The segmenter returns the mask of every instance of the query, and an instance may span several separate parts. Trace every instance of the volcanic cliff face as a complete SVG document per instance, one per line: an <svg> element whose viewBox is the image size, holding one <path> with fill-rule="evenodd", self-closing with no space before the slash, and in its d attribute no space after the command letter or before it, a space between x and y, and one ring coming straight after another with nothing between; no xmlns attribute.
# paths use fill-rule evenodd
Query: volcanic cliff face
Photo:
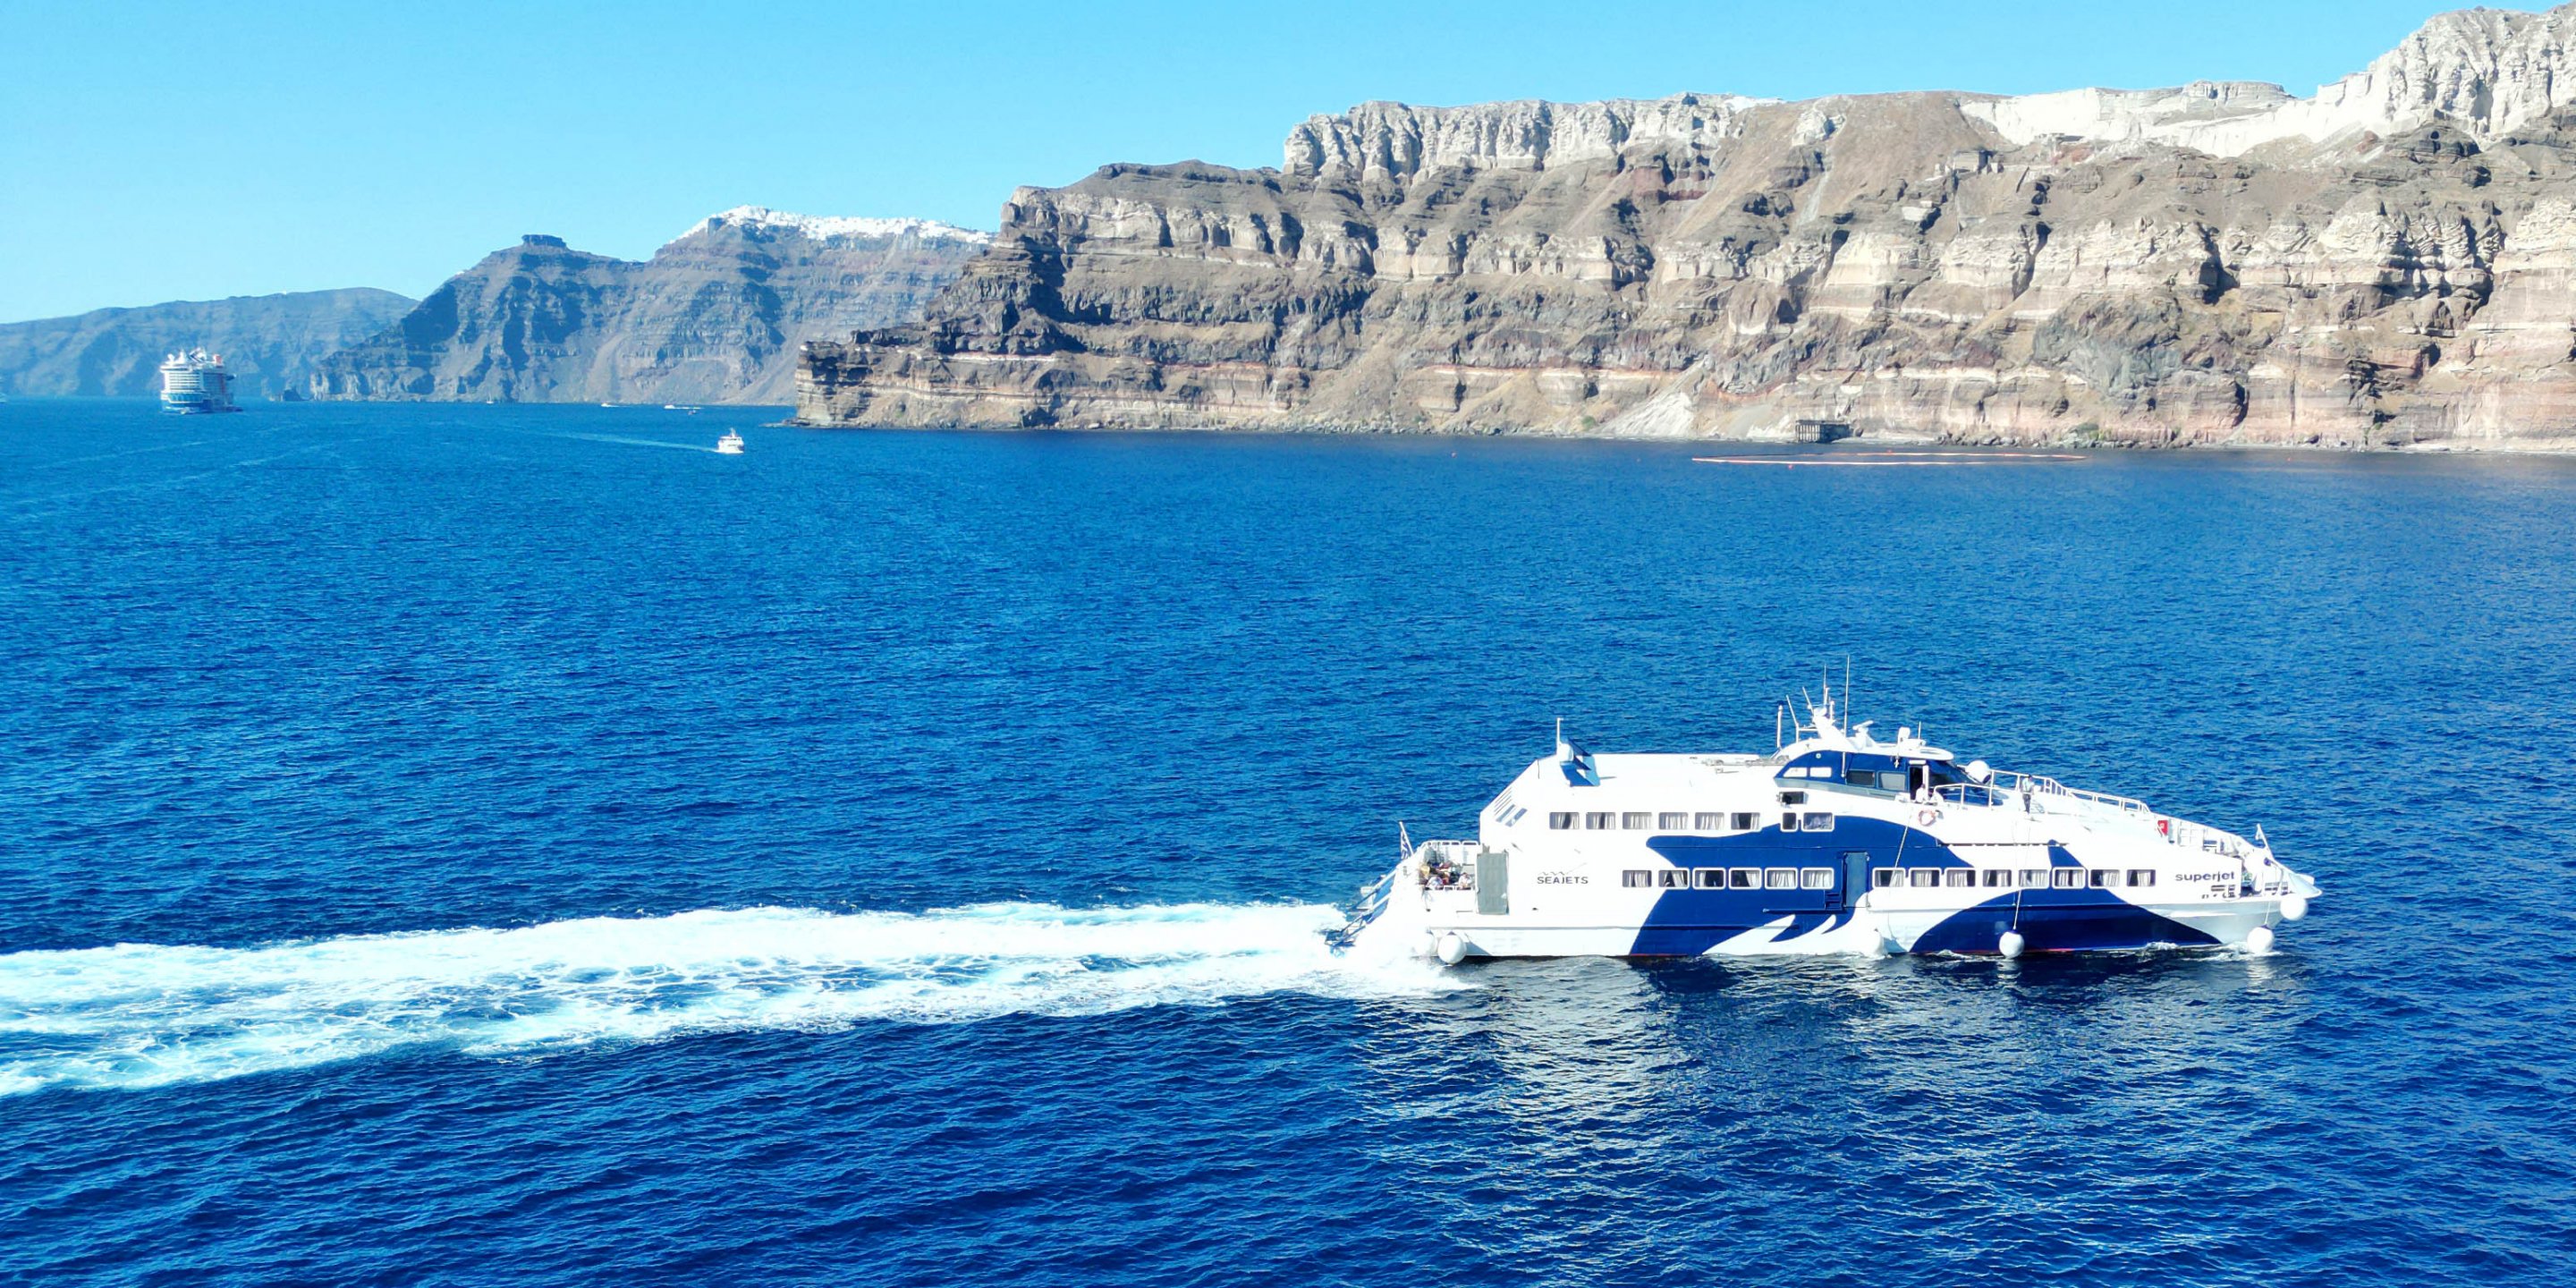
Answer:
<svg viewBox="0 0 2576 1288"><path fill-rule="evenodd" d="M321 364L311 383L316 396L369 399L488 399L502 401L786 402L798 345L805 338L917 319L931 295L987 244L988 235L921 220L819 219L745 207L710 217L641 263L572 250L556 237L531 236L451 279L398 322Z"/></svg>
<svg viewBox="0 0 2576 1288"><path fill-rule="evenodd" d="M334 351L377 332L416 303L389 291L356 288L94 310L77 316L0 325L0 393L63 396L154 396L160 391L159 365L171 351L199 346L224 357L242 398L302 391L316 363Z"/></svg>
<svg viewBox="0 0 2576 1288"><path fill-rule="evenodd" d="M2536 446L2576 436L2576 6L2543 15L2470 11L2439 18L2370 68L2302 100L2269 85L2207 83L2149 92L2086 91L2018 98L1923 92L1784 103L1703 96L1574 105L1527 102L1444 109L1373 103L1293 129L1280 169L1112 165L1067 188L1015 192L991 249L933 301L923 324L809 346L796 386L800 419L817 424L1260 426L1770 437L1917 435L1969 440L2392 444L2436 439Z"/></svg>

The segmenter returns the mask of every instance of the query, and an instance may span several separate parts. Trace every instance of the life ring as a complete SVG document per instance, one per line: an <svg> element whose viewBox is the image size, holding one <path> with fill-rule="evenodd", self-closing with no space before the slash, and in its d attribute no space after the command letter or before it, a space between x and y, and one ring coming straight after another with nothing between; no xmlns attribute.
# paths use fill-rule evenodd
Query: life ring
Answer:
<svg viewBox="0 0 2576 1288"><path fill-rule="evenodd" d="M1938 821L1941 816L1939 809L1928 807L1919 810L1916 816L1918 826L1928 827Z"/></svg>

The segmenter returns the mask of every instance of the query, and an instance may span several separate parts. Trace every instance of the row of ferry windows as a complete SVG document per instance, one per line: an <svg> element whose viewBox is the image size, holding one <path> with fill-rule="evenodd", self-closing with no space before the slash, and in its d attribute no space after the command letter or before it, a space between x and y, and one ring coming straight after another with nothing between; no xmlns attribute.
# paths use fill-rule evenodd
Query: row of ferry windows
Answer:
<svg viewBox="0 0 2576 1288"><path fill-rule="evenodd" d="M1547 823L1551 830L1658 830L1668 832L1697 832L1752 831L1763 826L1763 816L1754 812L1601 812L1550 812ZM1783 813L1779 816L1782 831L1832 831L1835 826L1835 815L1829 812Z"/></svg>
<svg viewBox="0 0 2576 1288"><path fill-rule="evenodd" d="M1881 868L1872 873L1874 888L1910 887L2081 888L2152 887L2156 882L2156 872L2148 869L2090 869L2063 867L1977 870L1962 868Z"/></svg>
<svg viewBox="0 0 2576 1288"><path fill-rule="evenodd" d="M2156 884L2156 872L2146 869L2027 868L2023 869L1911 868L1881 868L1872 872L1874 888L2091 888L2150 887ZM1772 890L1830 890L1835 888L1835 870L1830 868L1708 868L1623 871L1624 888Z"/></svg>
<svg viewBox="0 0 2576 1288"><path fill-rule="evenodd" d="M1624 888L1775 890L1832 890L1835 886L1835 871L1830 868L1708 868L1693 869L1627 870L1622 874Z"/></svg>

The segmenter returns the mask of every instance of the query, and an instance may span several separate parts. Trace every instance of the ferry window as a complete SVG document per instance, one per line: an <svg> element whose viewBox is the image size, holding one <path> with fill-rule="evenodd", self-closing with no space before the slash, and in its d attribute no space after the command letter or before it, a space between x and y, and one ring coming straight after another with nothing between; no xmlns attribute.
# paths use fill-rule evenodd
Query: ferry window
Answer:
<svg viewBox="0 0 2576 1288"><path fill-rule="evenodd" d="M1875 775L1877 786L1883 790L1901 792L1908 790L1907 775L1904 771L1880 771Z"/></svg>
<svg viewBox="0 0 2576 1288"><path fill-rule="evenodd" d="M1806 803L1808 793L1801 791L1783 792L1779 794L1779 801L1785 805L1800 805Z"/></svg>
<svg viewBox="0 0 2576 1288"><path fill-rule="evenodd" d="M1783 814L1781 827L1783 831L1792 832L1799 830L1799 815L1793 812Z"/></svg>
<svg viewBox="0 0 2576 1288"><path fill-rule="evenodd" d="M1649 870L1624 870L1623 875L1623 888L1650 888L1654 886L1653 873Z"/></svg>
<svg viewBox="0 0 2576 1288"><path fill-rule="evenodd" d="M1681 812L1665 812L1660 814L1657 826L1661 829L1671 831L1687 830L1690 826L1689 815Z"/></svg>
<svg viewBox="0 0 2576 1288"><path fill-rule="evenodd" d="M1976 880L1976 873L1968 869L1953 869L1945 874L1945 885L1952 888L1973 887Z"/></svg>
<svg viewBox="0 0 2576 1288"><path fill-rule="evenodd" d="M1813 812L1803 815L1802 828L1807 831L1832 831L1835 825L1835 817L1832 813Z"/></svg>
<svg viewBox="0 0 2576 1288"><path fill-rule="evenodd" d="M1801 877L1802 888L1815 891L1830 890L1834 887L1835 879L1834 869L1828 868L1808 868L1802 870Z"/></svg>
<svg viewBox="0 0 2576 1288"><path fill-rule="evenodd" d="M2113 885L2116 881L2118 874L2110 870L2092 870L2087 873L2089 886L2093 888L2101 888Z"/></svg>
<svg viewBox="0 0 2576 1288"><path fill-rule="evenodd" d="M1643 830L1653 827L1653 815L1649 812L1632 811L1623 814L1624 827L1629 830Z"/></svg>
<svg viewBox="0 0 2576 1288"><path fill-rule="evenodd" d="M1691 875L1687 869L1667 869L1660 872L1660 884L1662 888L1689 888Z"/></svg>
<svg viewBox="0 0 2576 1288"><path fill-rule="evenodd" d="M1702 832L1717 832L1725 829L1725 814L1714 812L1701 812L1696 814L1694 830Z"/></svg>
<svg viewBox="0 0 2576 1288"><path fill-rule="evenodd" d="M2132 887L2152 887L2155 883L2156 873L2152 870L2140 869L2132 869L2127 872L2127 884Z"/></svg>
<svg viewBox="0 0 2576 1288"><path fill-rule="evenodd" d="M1726 881L1726 870L1719 868L1703 868L1696 871L1696 887L1702 889L1722 889Z"/></svg>
<svg viewBox="0 0 2576 1288"><path fill-rule="evenodd" d="M2050 883L2049 869L2039 868L2020 869L2020 885L2025 888L2045 887Z"/></svg>
<svg viewBox="0 0 2576 1288"><path fill-rule="evenodd" d="M1765 870L1765 888L1771 890L1793 890L1798 888L1798 872L1794 869L1777 868Z"/></svg>
<svg viewBox="0 0 2576 1288"><path fill-rule="evenodd" d="M1729 884L1732 889L1757 889L1760 885L1760 870L1750 868L1737 868L1731 870Z"/></svg>
<svg viewBox="0 0 2576 1288"><path fill-rule="evenodd" d="M1898 871L1892 868L1883 868L1875 870L1872 874L1872 888L1888 888L1895 885Z"/></svg>
<svg viewBox="0 0 2576 1288"><path fill-rule="evenodd" d="M1845 781L1848 786L1871 787L1876 785L1877 776L1871 771L1863 769L1853 769L1846 772Z"/></svg>
<svg viewBox="0 0 2576 1288"><path fill-rule="evenodd" d="M1732 815L1732 830L1739 831L1753 831L1758 825L1757 814L1749 812L1737 812Z"/></svg>
<svg viewBox="0 0 2576 1288"><path fill-rule="evenodd" d="M1919 868L1909 870L1911 886L1919 888L1937 887L1942 876L1937 869Z"/></svg>
<svg viewBox="0 0 2576 1288"><path fill-rule="evenodd" d="M1981 884L1988 888L2008 886L2012 884L2014 875L2010 870L1990 869L1983 872Z"/></svg>
<svg viewBox="0 0 2576 1288"><path fill-rule="evenodd" d="M1549 829L1554 830L1570 830L1576 826L1577 816L1575 812L1550 812L1549 817Z"/></svg>
<svg viewBox="0 0 2576 1288"><path fill-rule="evenodd" d="M1615 826L1615 815L1608 812L1591 812L1586 815L1586 827L1591 830L1608 830Z"/></svg>
<svg viewBox="0 0 2576 1288"><path fill-rule="evenodd" d="M2051 870L2052 886L2056 888L2082 888L2084 874L2081 870L2072 868L2056 868Z"/></svg>

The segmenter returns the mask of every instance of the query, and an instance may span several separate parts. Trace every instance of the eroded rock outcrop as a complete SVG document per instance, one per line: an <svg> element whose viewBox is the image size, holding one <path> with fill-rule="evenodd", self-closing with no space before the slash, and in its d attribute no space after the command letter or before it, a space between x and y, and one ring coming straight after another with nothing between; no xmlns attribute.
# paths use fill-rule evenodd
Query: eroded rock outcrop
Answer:
<svg viewBox="0 0 2576 1288"><path fill-rule="evenodd" d="M2303 100L2271 86L2225 84L2009 99L1956 93L1873 95L1784 103L1700 95L1576 105L1530 102L1443 109L1372 103L1292 129L1279 169L1112 165L1069 187L1015 192L992 247L933 300L921 324L808 345L796 388L800 418L816 424L1222 426L1785 437L1851 432L1982 441L2563 445L2576 429L2576 5L2543 15L2473 11L2439 18L2370 68Z"/></svg>
<svg viewBox="0 0 2576 1288"><path fill-rule="evenodd" d="M709 217L641 263L574 250L557 237L533 235L454 277L392 326L322 362L311 380L315 396L376 400L466 399L507 401L786 402L801 341L919 318L931 295L985 247L988 235L922 220L817 218L744 207Z"/></svg>

